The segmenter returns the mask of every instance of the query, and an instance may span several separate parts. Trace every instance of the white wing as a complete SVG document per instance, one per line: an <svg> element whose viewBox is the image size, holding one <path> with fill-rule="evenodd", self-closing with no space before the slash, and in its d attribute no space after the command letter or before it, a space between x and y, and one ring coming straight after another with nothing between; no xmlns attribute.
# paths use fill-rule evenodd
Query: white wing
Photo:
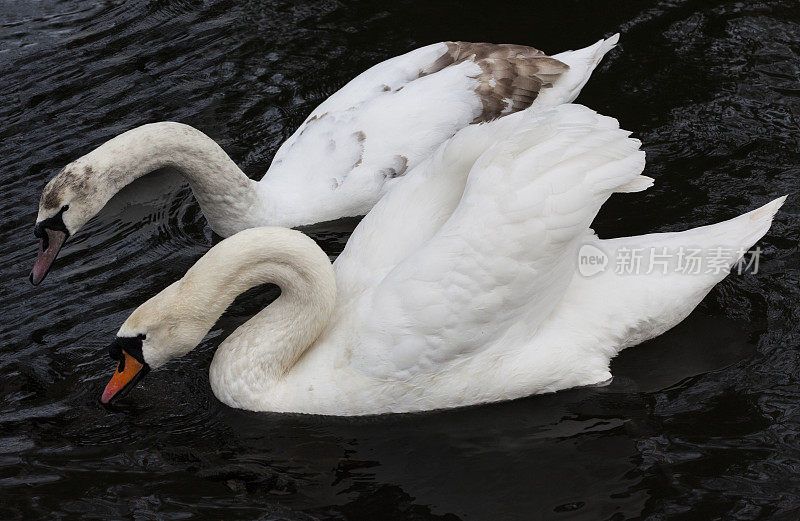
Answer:
<svg viewBox="0 0 800 521"><path fill-rule="evenodd" d="M562 298L575 271L578 247L601 205L613 192L640 190L649 186L651 180L640 176L645 161L637 140L629 138L629 133L619 129L616 121L578 105L565 105L527 117L518 132L489 148L472 167L460 202L441 228L386 275L381 282L359 299L353 345L359 346L352 358L353 366L372 377L406 379L421 373L441 371L460 360L467 359L502 336L509 326L524 317L532 330L551 312Z"/></svg>
<svg viewBox="0 0 800 521"><path fill-rule="evenodd" d="M547 91L548 105L571 100L591 73L597 62L614 44L610 39L583 50L561 54L579 65L573 69L533 48L523 46L448 42L431 45L381 63L361 74L319 106L279 150L261 184L264 195L280 194L281 202L273 205L281 211L269 216L272 224L325 221L349 215L364 215L396 180L425 159L443 142L469 124L491 120L529 108L541 91ZM568 82L558 80L569 71ZM584 55L596 57L595 61L585 59Z"/></svg>
<svg viewBox="0 0 800 521"><path fill-rule="evenodd" d="M348 240L345 248L335 262L341 304L361 295L363 291L376 285L392 269L434 235L451 215L461 199L470 170L480 155L493 145L513 135L535 115L529 111L524 111L488 123L466 127L439 147L434 153L413 169L386 194L363 219Z"/></svg>

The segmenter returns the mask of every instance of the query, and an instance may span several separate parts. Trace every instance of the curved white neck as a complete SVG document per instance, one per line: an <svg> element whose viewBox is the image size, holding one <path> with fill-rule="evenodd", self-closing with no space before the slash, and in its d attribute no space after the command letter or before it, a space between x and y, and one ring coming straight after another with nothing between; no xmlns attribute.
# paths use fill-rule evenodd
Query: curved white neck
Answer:
<svg viewBox="0 0 800 521"><path fill-rule="evenodd" d="M237 166L216 142L198 130L188 125L172 122L160 122L140 126L117 136L83 157L81 161L93 167L96 172L104 172L108 180L108 193L97 195L106 198L103 204L122 188L134 180L152 171L167 167L174 168L186 178L212 229L221 236L229 236L241 230L258 225L253 219L258 214L262 204L260 193L256 188L256 182L249 179Z"/></svg>
<svg viewBox="0 0 800 521"><path fill-rule="evenodd" d="M177 286L177 305L185 310L186 317L180 327L185 328L188 322L195 322L196 330L208 330L236 297L250 288L269 282L280 286L281 296L239 328L221 344L216 353L210 371L212 387L219 398L232 406L252 408L251 400L263 399L264 393L290 370L326 327L334 308L336 289L334 271L327 256L312 239L297 231L281 228L266 227L245 230L216 245L191 268Z"/></svg>

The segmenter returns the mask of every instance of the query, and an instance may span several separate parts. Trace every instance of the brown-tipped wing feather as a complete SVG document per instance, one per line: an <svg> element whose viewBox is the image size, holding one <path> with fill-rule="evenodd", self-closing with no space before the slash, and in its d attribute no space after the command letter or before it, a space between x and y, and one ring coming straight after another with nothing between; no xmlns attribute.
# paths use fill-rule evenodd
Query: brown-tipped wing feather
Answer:
<svg viewBox="0 0 800 521"><path fill-rule="evenodd" d="M483 112L474 119L474 123L487 121L528 108L536 98L541 89L551 87L553 83L561 74L569 69L567 65L546 55L541 51L535 48L511 44L474 43L467 42L446 42L448 51L423 71L421 75L433 74L449 66L470 60L480 66L482 72L477 78L479 82L476 92L480 98L483 106Z"/></svg>

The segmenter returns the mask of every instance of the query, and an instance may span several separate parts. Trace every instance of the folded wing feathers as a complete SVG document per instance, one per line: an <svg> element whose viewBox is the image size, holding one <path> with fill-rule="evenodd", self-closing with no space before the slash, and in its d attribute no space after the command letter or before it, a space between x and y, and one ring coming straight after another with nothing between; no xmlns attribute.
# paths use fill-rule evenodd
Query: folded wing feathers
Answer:
<svg viewBox="0 0 800 521"><path fill-rule="evenodd" d="M644 167L645 154L640 149L640 141L630 137L630 133L619 128L616 119L599 115L583 106L570 105L556 108L550 114L526 119L515 134L491 148L476 162L475 169L498 165L495 175L518 187L512 197L517 204L530 207L533 212L546 212L547 208L534 209L546 198L550 199L561 194L580 192L597 198L600 205L611 193L643 190L652 184L652 178L640 175ZM484 193L490 193L498 178L490 176L479 176L470 180L467 185L484 185ZM472 189L482 190L476 186Z"/></svg>
<svg viewBox="0 0 800 521"><path fill-rule="evenodd" d="M461 201L440 229L399 263L383 279L360 305L371 320L360 327L358 341L369 345L355 365L363 372L384 377L400 377L436 369L484 348L504 333L508 324L523 317L532 330L558 305L575 271L578 243L589 234L589 225L604 201L617 189L631 183L642 171L643 153L638 150L639 142L620 129L615 119L603 117L582 106L566 105L547 110L520 114L493 122L507 132L486 136L493 142L471 167ZM485 125L473 128L477 134Z"/></svg>
<svg viewBox="0 0 800 521"><path fill-rule="evenodd" d="M421 71L420 76L436 73L446 67L466 61L471 61L480 66L481 72L477 77L478 85L475 91L482 103L484 110L472 122L482 122L491 120L506 114L520 111L530 107L542 88L551 87L554 81L569 68L566 64L547 56L541 50L520 45L460 42L446 42L448 51L428 67Z"/></svg>

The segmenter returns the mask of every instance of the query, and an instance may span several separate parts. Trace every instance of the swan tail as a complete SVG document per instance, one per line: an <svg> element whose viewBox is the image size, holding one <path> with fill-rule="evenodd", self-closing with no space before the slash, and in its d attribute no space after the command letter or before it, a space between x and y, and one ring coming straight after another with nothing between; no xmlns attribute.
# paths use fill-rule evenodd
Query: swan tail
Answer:
<svg viewBox="0 0 800 521"><path fill-rule="evenodd" d="M758 269L760 249L751 249L768 231L775 215L785 200L785 195L757 209L726 221L681 232L671 232L604 240L589 235L579 255L578 273L574 278L562 304L575 308L575 316L598 321L593 327L604 333L600 343L608 347L610 357L623 348L635 345L661 334L676 325L690 314L714 286L731 273L746 277ZM583 262L591 256L595 257L594 262Z"/></svg>
<svg viewBox="0 0 800 521"><path fill-rule="evenodd" d="M767 233L777 212L785 202L787 196L784 195L768 203L757 209L730 220L718 224L705 227L714 232L720 242L738 243L738 247L746 249L750 248Z"/></svg>
<svg viewBox="0 0 800 521"><path fill-rule="evenodd" d="M627 243L637 242L648 247L675 249L693 247L709 252L716 249L731 250L732 254L727 258L729 262L723 267L730 269L741 257L744 252L754 246L757 241L764 236L769 229L776 213L785 201L786 196L782 196L754 210L731 219L714 224L695 228L680 232L652 234L611 240ZM714 283L725 277L721 276ZM714 253L704 253L708 256Z"/></svg>
<svg viewBox="0 0 800 521"><path fill-rule="evenodd" d="M587 47L574 51L564 51L551 57L569 66L569 70L561 74L554 84L553 88L540 93L537 103L551 105L571 102L575 100L597 66L602 59L619 41L619 32L606 39L602 39Z"/></svg>

